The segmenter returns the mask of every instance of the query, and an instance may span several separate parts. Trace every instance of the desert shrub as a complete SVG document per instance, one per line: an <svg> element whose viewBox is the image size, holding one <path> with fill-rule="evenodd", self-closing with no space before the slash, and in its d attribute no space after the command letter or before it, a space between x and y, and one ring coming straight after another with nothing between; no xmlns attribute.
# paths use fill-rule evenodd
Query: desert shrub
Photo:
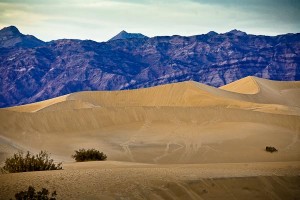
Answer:
<svg viewBox="0 0 300 200"><path fill-rule="evenodd" d="M75 154L71 156L78 162L89 161L99 161L106 160L107 158L107 157L104 153L99 151L95 149L86 149L88 150L82 149L78 149L80 150L75 150Z"/></svg>
<svg viewBox="0 0 300 200"><path fill-rule="evenodd" d="M30 186L29 186L27 191L22 191L15 194L15 199L18 200L56 200L56 195L57 197L56 191L55 191L50 195L49 191L47 189L43 188L42 187L41 191L36 191L34 187Z"/></svg>
<svg viewBox="0 0 300 200"><path fill-rule="evenodd" d="M268 152L272 152L271 153L279 151L274 147L270 146L266 146L266 149L264 149Z"/></svg>
<svg viewBox="0 0 300 200"><path fill-rule="evenodd" d="M25 154L21 151L19 152L14 154L11 158L7 158L4 165L3 169L11 173L22 172L34 171L53 170L58 170L62 169L61 165L62 163L55 164L53 160L54 159L51 159L46 151L42 151L36 155L32 155L28 150L26 154Z"/></svg>

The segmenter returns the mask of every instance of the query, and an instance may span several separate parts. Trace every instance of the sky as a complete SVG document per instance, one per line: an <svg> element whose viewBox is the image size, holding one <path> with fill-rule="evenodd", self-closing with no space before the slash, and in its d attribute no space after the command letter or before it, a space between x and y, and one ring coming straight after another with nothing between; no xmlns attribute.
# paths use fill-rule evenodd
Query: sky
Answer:
<svg viewBox="0 0 300 200"><path fill-rule="evenodd" d="M182 35L186 36L202 34L212 31L223 33L236 29L252 34L267 35L274 35L300 32L300 0L0 0L0 28L6 27L12 25L16 26L22 33L33 35L40 39L47 41L64 38L75 39L89 39L97 41L106 41L118 33L123 30L134 33L141 33L150 37L168 35Z"/></svg>

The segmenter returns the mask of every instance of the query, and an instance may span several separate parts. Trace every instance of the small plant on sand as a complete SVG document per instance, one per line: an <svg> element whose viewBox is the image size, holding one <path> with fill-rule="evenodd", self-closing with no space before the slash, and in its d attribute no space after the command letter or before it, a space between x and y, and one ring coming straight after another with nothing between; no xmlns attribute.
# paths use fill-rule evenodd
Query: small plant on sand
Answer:
<svg viewBox="0 0 300 200"><path fill-rule="evenodd" d="M86 149L88 150L82 149L78 149L80 150L75 150L75 154L71 156L77 161L75 162L92 161L102 161L107 159L107 157L104 153L99 151L95 149Z"/></svg>
<svg viewBox="0 0 300 200"><path fill-rule="evenodd" d="M31 154L28 150L26 154L25 154L21 151L19 152L14 154L11 158L7 158L5 161L3 169L11 173L24 172L35 171L54 170L58 170L62 169L61 165L62 163L55 164L53 160L54 159L51 159L46 151L42 151L39 153L35 155Z"/></svg>
<svg viewBox="0 0 300 200"><path fill-rule="evenodd" d="M27 191L22 191L15 194L15 199L18 200L56 200L56 195L57 197L56 191L55 191L50 195L49 191L47 189L43 188L42 187L41 191L36 191L34 187L30 186L29 186Z"/></svg>
<svg viewBox="0 0 300 200"><path fill-rule="evenodd" d="M266 146L266 149L264 149L268 152L272 152L271 153L279 151L274 147L270 146Z"/></svg>

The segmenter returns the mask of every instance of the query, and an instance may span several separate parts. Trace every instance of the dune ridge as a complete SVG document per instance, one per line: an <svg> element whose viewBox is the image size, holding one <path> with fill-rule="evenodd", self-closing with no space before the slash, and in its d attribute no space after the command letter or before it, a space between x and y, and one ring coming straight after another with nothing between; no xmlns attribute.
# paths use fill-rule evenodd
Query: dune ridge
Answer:
<svg viewBox="0 0 300 200"><path fill-rule="evenodd" d="M250 77L246 77L239 80L228 84L220 87L222 89L228 91L230 91L243 94L256 94L260 92L260 87L257 83L255 79L256 78Z"/></svg>
<svg viewBox="0 0 300 200"><path fill-rule="evenodd" d="M191 81L169 84L142 89L117 91L93 91L79 92L36 103L20 106L5 108L8 110L20 112L29 112L48 111L60 109L77 109L97 107L113 107L148 106L152 107L159 106L161 107L174 106L184 107L191 106L203 107L213 105L229 105L236 104L238 105L250 103L265 104L276 104L284 106L299 107L300 103L294 99L298 99L300 95L299 89L300 87L300 81L288 82L282 82L271 81L255 77L247 77L240 80L218 88L213 87ZM290 96L294 98L283 98L283 93L285 97Z"/></svg>

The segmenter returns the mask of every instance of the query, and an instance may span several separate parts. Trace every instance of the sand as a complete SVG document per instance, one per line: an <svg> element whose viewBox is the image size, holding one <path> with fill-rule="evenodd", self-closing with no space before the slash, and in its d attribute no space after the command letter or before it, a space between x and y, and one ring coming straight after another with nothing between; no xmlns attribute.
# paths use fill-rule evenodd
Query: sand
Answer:
<svg viewBox="0 0 300 200"><path fill-rule="evenodd" d="M299 180L300 182L299 166L299 162L249 163L227 163L211 164L167 165L145 164L132 163L108 161L102 162L98 162L65 164L64 170L36 172L31 172L11 174L5 174L0 176L1 188L0 186L1 199L6 199L13 196L16 191L26 190L29 185L33 185L38 189L45 187L52 191L56 190L59 199L295 199L299 198L300 193Z"/></svg>
<svg viewBox="0 0 300 200"><path fill-rule="evenodd" d="M35 152L42 150L50 151L54 160L64 162L64 170L52 172L38 172L0 175L0 191L5 198L22 188L27 187L29 183L39 186L46 185L62 194L64 190L59 189L61 185L69 187L63 199L76 199L76 195L82 199L92 199L113 198L125 197L139 199L213 199L223 195L225 199L239 199L244 196L250 199L292 199L299 196L300 126L300 82L277 82L254 77L247 77L220 88L215 88L191 81L135 90L109 92L105 91L79 92L32 104L0 109L0 163L17 150L28 150ZM74 163L71 157L74 151L80 148L97 148L107 154L109 161L92 163ZM279 151L275 153L269 153L264 150L266 146L275 146ZM82 186L83 182L88 182L91 175L94 180L92 185ZM216 184L220 186L206 188L199 191L204 185ZM228 167L229 171L219 170ZM79 187L75 179L80 180ZM18 180L22 180L22 184L17 184ZM164 178L164 174L168 174L168 178ZM122 177L121 181L116 177Z"/></svg>

